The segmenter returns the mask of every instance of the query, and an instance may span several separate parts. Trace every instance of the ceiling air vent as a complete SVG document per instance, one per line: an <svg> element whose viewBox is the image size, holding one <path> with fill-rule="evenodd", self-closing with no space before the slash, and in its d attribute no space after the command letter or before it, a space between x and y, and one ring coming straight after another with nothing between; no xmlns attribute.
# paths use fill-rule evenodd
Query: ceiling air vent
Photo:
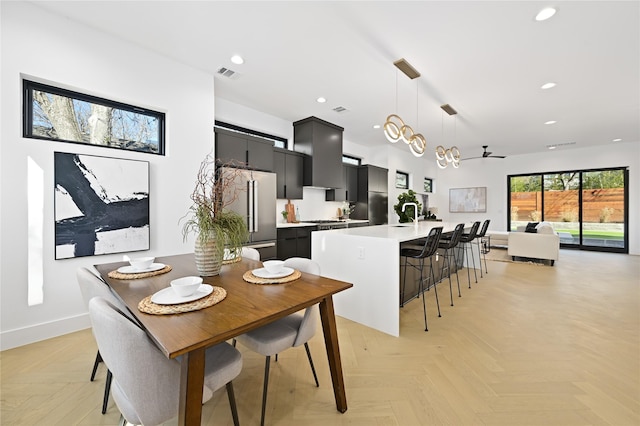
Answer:
<svg viewBox="0 0 640 426"><path fill-rule="evenodd" d="M217 71L218 75L232 79L238 78L238 74L234 71L225 67L220 67Z"/></svg>
<svg viewBox="0 0 640 426"><path fill-rule="evenodd" d="M333 111L338 112L336 113L340 113L348 111L345 107L339 106L334 108L333 107Z"/></svg>
<svg viewBox="0 0 640 426"><path fill-rule="evenodd" d="M565 143L560 143L556 144L546 145L547 148L552 149L559 147L566 146L574 145L577 143L575 142L567 142Z"/></svg>

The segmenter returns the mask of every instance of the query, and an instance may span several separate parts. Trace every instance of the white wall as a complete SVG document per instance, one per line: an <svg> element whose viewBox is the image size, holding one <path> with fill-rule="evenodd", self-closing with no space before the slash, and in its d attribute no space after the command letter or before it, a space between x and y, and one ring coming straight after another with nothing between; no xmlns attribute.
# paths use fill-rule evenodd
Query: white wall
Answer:
<svg viewBox="0 0 640 426"><path fill-rule="evenodd" d="M150 52L44 11L28 3L18 2L1 2L1 88L0 200L0 237L0 348L5 349L84 328L90 325L75 277L76 267L120 260L123 254L62 260L54 260L53 173L53 151L59 151L148 161L150 165L151 256L192 251L192 241L183 242L179 222L190 205L189 197L201 159L213 149L214 83L212 76L174 62ZM166 157L119 150L22 138L21 127L22 113L21 74L32 76L87 93L166 112ZM44 207L42 260L44 303L32 306L27 305L27 285L29 274L27 266L27 162L30 157L43 171Z"/></svg>
<svg viewBox="0 0 640 426"><path fill-rule="evenodd" d="M243 106L218 97L215 100L216 120L224 122L253 130L288 139L290 146L287 148L292 149L293 137L293 126L292 122L264 113ZM302 119L307 117L299 117Z"/></svg>

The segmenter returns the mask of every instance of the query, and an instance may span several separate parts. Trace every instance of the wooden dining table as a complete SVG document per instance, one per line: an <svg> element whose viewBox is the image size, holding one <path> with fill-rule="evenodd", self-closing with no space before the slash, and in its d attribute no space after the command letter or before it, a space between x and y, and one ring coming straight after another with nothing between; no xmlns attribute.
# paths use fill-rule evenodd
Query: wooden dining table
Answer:
<svg viewBox="0 0 640 426"><path fill-rule="evenodd" d="M166 315L147 314L140 311L137 306L141 300L169 286L171 280L186 276L197 276L194 253L155 258L156 262L171 266L171 271L159 275L134 279L119 279L109 277L109 273L129 264L122 262L94 265L105 281L139 321L148 335L168 358L173 359L181 355L181 370L179 416L179 425L201 425L201 419L206 349L310 306L318 303L337 410L345 413L347 405L332 295L353 287L350 283L311 274L302 273L300 278L290 282L278 284L252 284L243 279L244 272L262 267L262 262L245 259L223 266L219 275L210 277L203 277L204 283L226 289L226 297L215 305L192 312Z"/></svg>

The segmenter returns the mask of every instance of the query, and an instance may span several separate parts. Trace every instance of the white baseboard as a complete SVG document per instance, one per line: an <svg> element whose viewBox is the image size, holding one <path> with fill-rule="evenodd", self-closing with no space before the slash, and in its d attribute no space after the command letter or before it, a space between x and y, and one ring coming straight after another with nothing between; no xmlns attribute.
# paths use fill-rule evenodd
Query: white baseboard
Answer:
<svg viewBox="0 0 640 426"><path fill-rule="evenodd" d="M85 329L91 327L91 325L88 313L81 315L65 318L59 320L7 331L0 333L0 351L22 346L51 338Z"/></svg>

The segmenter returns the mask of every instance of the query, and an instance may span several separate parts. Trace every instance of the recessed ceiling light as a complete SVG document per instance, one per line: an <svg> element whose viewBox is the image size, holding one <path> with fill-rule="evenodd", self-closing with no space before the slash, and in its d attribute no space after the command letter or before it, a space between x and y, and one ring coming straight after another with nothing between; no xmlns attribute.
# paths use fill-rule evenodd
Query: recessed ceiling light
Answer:
<svg viewBox="0 0 640 426"><path fill-rule="evenodd" d="M540 88L544 90L552 88L556 86L556 83L552 82L550 82L543 84Z"/></svg>
<svg viewBox="0 0 640 426"><path fill-rule="evenodd" d="M557 148L556 147L555 145L554 145L550 145L552 146L548 146L548 149L552 150Z"/></svg>
<svg viewBox="0 0 640 426"><path fill-rule="evenodd" d="M239 55L235 55L231 57L231 61L235 64L242 64L244 63L244 59L240 56Z"/></svg>
<svg viewBox="0 0 640 426"><path fill-rule="evenodd" d="M377 124L372 126L374 127L372 128L376 129L380 129L381 127L381 125Z"/></svg>
<svg viewBox="0 0 640 426"><path fill-rule="evenodd" d="M543 21L548 19L552 17L556 13L556 9L551 7L549 7L542 10L536 15L535 20L538 21Z"/></svg>
<svg viewBox="0 0 640 426"><path fill-rule="evenodd" d="M617 138L612 140L614 142L619 142L623 140L621 138Z"/></svg>
<svg viewBox="0 0 640 426"><path fill-rule="evenodd" d="M323 97L320 97L315 100L319 103L325 103L326 101L327 100Z"/></svg>
<svg viewBox="0 0 640 426"><path fill-rule="evenodd" d="M551 120L546 122L543 124L549 125L554 124L558 121L553 120Z"/></svg>

